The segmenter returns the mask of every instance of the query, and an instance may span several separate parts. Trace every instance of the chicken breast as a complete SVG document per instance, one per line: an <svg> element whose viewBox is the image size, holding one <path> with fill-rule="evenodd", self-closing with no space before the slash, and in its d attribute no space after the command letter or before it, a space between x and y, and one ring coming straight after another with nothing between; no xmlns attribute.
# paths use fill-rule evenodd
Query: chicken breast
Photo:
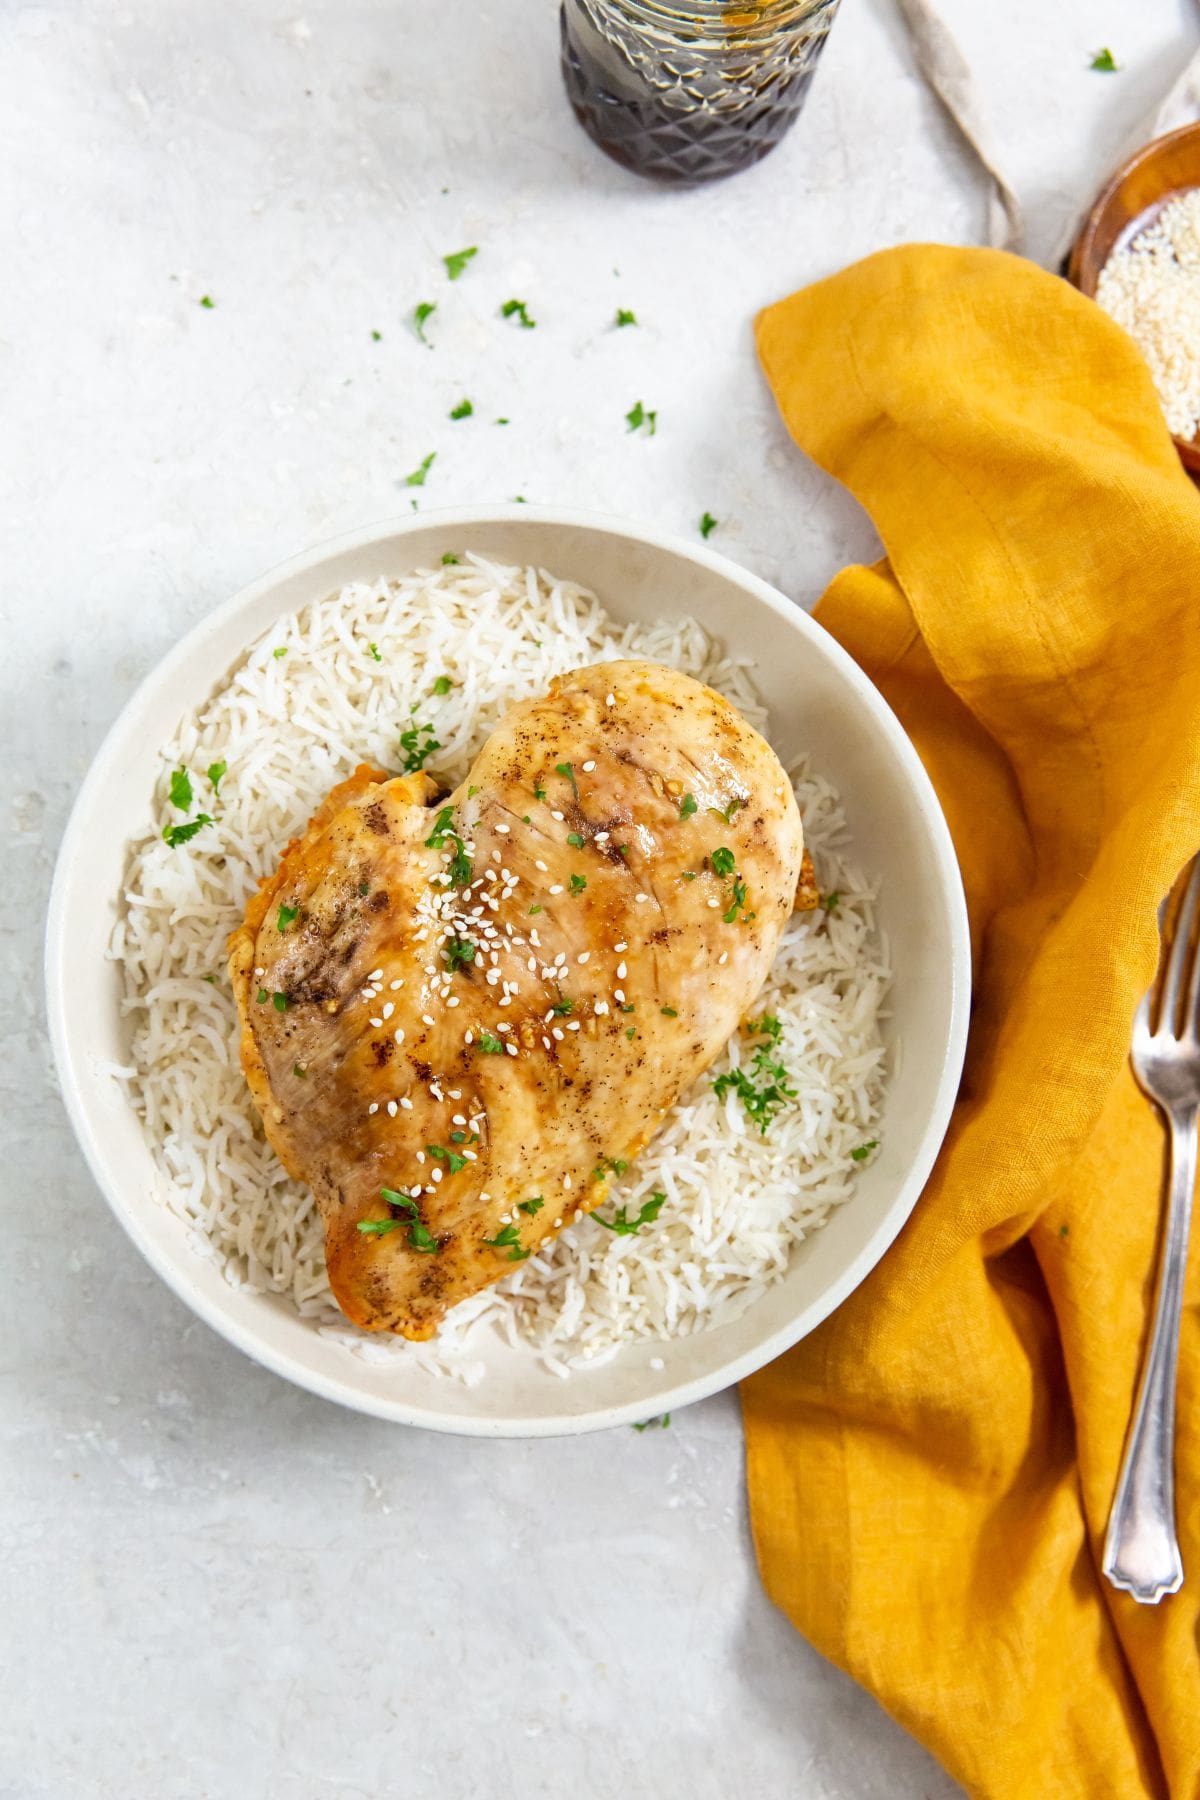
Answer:
<svg viewBox="0 0 1200 1800"><path fill-rule="evenodd" d="M323 1215L330 1282L342 1309L360 1327L428 1339L449 1307L504 1275L548 1236L604 1201L608 1182L649 1140L676 1099L716 1057L761 989L795 896L804 846L793 789L772 749L724 698L674 670L643 662L622 662L580 669L555 681L546 696L515 706L483 746L464 784L440 801L427 774L397 777L364 767L334 791L249 904L244 924L230 938L230 970L240 1013L242 1065L269 1139L292 1176L311 1185Z"/></svg>

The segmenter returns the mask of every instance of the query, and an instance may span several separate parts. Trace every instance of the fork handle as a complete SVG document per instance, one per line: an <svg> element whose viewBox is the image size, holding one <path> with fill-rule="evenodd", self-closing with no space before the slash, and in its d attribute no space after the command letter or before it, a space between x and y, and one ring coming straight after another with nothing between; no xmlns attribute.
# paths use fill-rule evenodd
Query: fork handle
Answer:
<svg viewBox="0 0 1200 1800"><path fill-rule="evenodd" d="M1154 1604L1180 1587L1183 1579L1182 1560L1175 1528L1173 1471L1176 1371L1191 1209L1197 1169L1197 1111L1170 1114L1170 1170L1168 1204L1160 1251L1153 1322L1139 1381L1135 1409L1110 1518L1101 1567L1111 1584L1130 1593L1138 1602Z"/></svg>

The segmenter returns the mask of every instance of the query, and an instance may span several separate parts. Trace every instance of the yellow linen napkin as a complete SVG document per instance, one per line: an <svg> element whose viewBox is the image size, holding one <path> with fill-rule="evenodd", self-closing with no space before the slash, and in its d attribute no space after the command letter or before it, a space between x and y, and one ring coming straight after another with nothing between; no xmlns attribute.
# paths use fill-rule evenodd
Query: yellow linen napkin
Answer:
<svg viewBox="0 0 1200 1800"><path fill-rule="evenodd" d="M866 1283L809 1339L742 1386L752 1523L769 1593L817 1648L853 1674L976 1795L1056 1800L1200 1795L1200 1253L1192 1258L1179 1373L1177 1500L1186 1578L1182 1592L1149 1609L1107 1588L1098 1565L1144 1338L1160 1203L1163 1127L1127 1071L1131 1018L1157 964L1156 907L1200 839L1200 499L1179 467L1146 370L1130 340L1089 301L1032 265L998 252L915 246L880 254L767 310L757 322L761 361L795 441L857 496L877 524L888 560L839 575L817 614L874 679L905 723L941 796L962 865L972 923L976 989L966 1074L945 1148L907 1229Z"/></svg>

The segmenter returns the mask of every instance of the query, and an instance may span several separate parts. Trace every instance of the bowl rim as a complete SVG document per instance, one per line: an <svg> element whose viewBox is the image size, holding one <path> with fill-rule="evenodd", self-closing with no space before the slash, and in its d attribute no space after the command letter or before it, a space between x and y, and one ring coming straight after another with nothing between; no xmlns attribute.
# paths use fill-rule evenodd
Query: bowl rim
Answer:
<svg viewBox="0 0 1200 1800"><path fill-rule="evenodd" d="M161 1246L141 1224L142 1201L128 1199L107 1154L93 1105L77 1073L66 1006L72 871L104 797L108 775L144 698L177 675L206 640L271 590L340 556L435 527L465 533L510 523L609 533L709 569L733 583L822 648L876 723L904 771L927 830L949 916L950 1018L932 1106L915 1153L881 1221L840 1276L775 1332L716 1369L679 1383L656 1398L661 1412L674 1411L732 1386L790 1348L831 1314L878 1263L908 1220L930 1174L949 1125L966 1051L971 985L971 953L966 901L949 827L924 766L893 710L846 650L806 611L760 577L704 544L616 515L578 508L509 504L442 508L373 522L324 540L270 568L203 616L147 672L108 729L80 785L59 846L48 905L43 968L50 1043L64 1108L93 1178L121 1227L169 1289L225 1340L276 1375L323 1398L383 1420L469 1437L546 1437L579 1434L637 1421L646 1416L645 1402L636 1400L575 1413L557 1407L536 1418L445 1414L358 1389L352 1381L304 1367L186 1279L187 1259L194 1256L181 1227L178 1256Z"/></svg>

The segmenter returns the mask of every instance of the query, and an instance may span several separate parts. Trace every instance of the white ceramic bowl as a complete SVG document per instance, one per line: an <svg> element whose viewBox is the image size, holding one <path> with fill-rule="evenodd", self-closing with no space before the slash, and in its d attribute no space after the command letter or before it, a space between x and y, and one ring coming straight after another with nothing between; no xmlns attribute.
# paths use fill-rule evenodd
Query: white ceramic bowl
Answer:
<svg viewBox="0 0 1200 1800"><path fill-rule="evenodd" d="M862 1280L895 1238L919 1196L945 1132L965 1053L970 969L966 912L954 851L938 802L912 746L880 694L830 636L779 592L707 548L599 516L518 506L481 512L454 510L363 530L300 556L254 583L202 622L148 677L114 725L82 786L62 845L50 905L46 961L50 1029L65 1104L96 1179L120 1222L157 1272L210 1325L271 1370L319 1394L388 1419L453 1432L492 1436L574 1433L642 1419L704 1397L755 1370L814 1329ZM169 741L181 716L205 697L249 644L277 618L352 581L391 577L465 546L513 563L533 562L596 590L613 616L625 620L690 613L726 643L757 658L756 678L771 712L771 740L785 762L804 749L840 789L859 860L880 882L879 917L890 941L896 975L887 1034L904 1052L887 1088L881 1154L860 1176L857 1194L794 1254L786 1277L732 1325L687 1338L626 1348L611 1363L562 1380L496 1337L487 1349L488 1377L473 1389L404 1364L389 1369L323 1337L282 1298L237 1290L188 1246L186 1226L154 1197L159 1176L124 1088L101 1067L128 1060L117 969L106 954L122 888L127 841L144 828L159 746Z"/></svg>

